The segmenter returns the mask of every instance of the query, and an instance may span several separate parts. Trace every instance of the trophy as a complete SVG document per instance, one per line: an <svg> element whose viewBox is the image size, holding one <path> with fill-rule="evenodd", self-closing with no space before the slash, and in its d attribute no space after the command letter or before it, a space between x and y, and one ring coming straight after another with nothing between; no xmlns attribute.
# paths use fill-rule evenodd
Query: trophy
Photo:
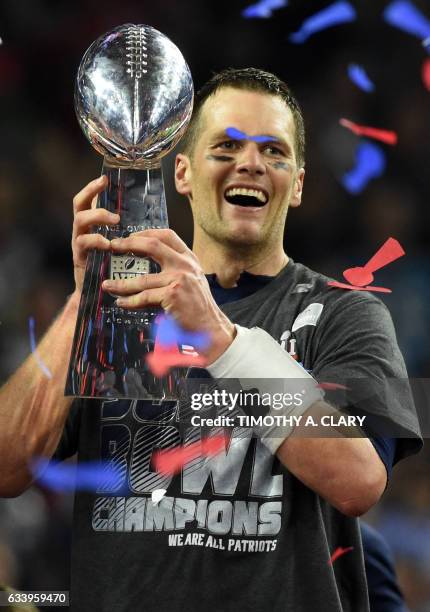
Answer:
<svg viewBox="0 0 430 612"><path fill-rule="evenodd" d="M178 48L162 33L146 25L125 24L103 35L88 48L79 66L75 91L75 110L82 130L95 149L104 156L102 172L108 179L108 186L98 199L97 205L120 215L120 224L113 226L99 226L92 229L109 239L127 237L132 233L151 228L167 228L168 223L161 158L173 149L185 131L191 116L193 100L193 84L189 68ZM162 309L157 307L133 310L118 307L115 303L116 297L102 290L101 285L105 279L124 279L160 271L159 265L149 258L138 257L131 253L119 255L100 251L91 251L88 257L66 384L65 394L80 397L161 400L177 400L186 368L173 368L160 378L154 375L148 364L147 356L154 351L154 330Z"/></svg>

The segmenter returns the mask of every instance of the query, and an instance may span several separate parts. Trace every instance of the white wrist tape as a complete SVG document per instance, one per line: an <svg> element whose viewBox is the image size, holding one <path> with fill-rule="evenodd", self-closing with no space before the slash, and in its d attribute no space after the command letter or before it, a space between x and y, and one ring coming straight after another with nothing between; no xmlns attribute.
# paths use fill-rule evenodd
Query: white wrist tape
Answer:
<svg viewBox="0 0 430 612"><path fill-rule="evenodd" d="M280 393L298 394L301 399L300 405L284 406L275 409L272 405L264 419L265 425L253 427L262 441L274 455L282 443L293 431L295 424L287 424L294 419L288 419L284 417L299 416L304 414L313 403L323 399L324 395L316 380L301 366L263 329L256 327L249 329L236 324L237 335L229 347L215 362L205 368L215 379L230 378L237 379L244 391L258 384L258 391L260 395L267 394L273 396Z"/></svg>

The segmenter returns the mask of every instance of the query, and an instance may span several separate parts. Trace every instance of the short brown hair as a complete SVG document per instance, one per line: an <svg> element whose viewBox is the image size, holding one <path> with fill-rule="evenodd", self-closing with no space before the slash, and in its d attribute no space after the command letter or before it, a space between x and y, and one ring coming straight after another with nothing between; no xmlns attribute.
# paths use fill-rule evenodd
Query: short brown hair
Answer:
<svg viewBox="0 0 430 612"><path fill-rule="evenodd" d="M297 162L300 167L304 165L305 149L305 131L302 113L299 105L288 86L274 74L255 68L248 68L240 69L228 68L212 76L195 95L193 114L186 132L180 143L181 150L191 157L197 139L200 115L204 102L221 88L226 87L231 87L244 90L262 92L277 96L283 99L292 112L295 128L295 150Z"/></svg>

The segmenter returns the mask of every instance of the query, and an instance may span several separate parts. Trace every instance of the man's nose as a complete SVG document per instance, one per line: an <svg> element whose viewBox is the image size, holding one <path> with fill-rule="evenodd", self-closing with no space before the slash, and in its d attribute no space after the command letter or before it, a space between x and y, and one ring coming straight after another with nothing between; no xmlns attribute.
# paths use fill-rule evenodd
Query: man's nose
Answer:
<svg viewBox="0 0 430 612"><path fill-rule="evenodd" d="M259 149L257 143L251 142L248 141L243 147L237 159L237 172L260 175L266 173L266 167Z"/></svg>

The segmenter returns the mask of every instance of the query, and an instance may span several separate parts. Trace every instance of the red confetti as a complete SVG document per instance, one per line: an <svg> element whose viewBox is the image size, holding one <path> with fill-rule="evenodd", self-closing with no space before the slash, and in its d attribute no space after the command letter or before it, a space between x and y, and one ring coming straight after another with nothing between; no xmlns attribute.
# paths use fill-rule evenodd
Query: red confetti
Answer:
<svg viewBox="0 0 430 612"><path fill-rule="evenodd" d="M373 273L404 255L405 253L399 242L395 239L390 237L367 263L363 266L359 266L345 270L342 274L350 284L341 283L337 281L329 281L327 284L334 287L348 290L367 291L387 293L391 293L390 289L382 287L371 286L366 283L372 282L374 279Z"/></svg>
<svg viewBox="0 0 430 612"><path fill-rule="evenodd" d="M345 128L349 129L355 134L359 136L363 136L371 138L385 143L386 144L393 145L397 144L398 139L397 135L394 131L390 131L357 124L349 120L343 118L338 122Z"/></svg>
<svg viewBox="0 0 430 612"><path fill-rule="evenodd" d="M336 390L340 389L344 390L348 390L348 387L345 386L341 384L330 382L322 382L317 385L317 387L322 389L325 390Z"/></svg>
<svg viewBox="0 0 430 612"><path fill-rule="evenodd" d="M393 290L386 288L382 287L370 286L361 287L338 282L339 281L331 281L326 284L337 288L349 290L364 291L376 292L387 293L391 293Z"/></svg>
<svg viewBox="0 0 430 612"><path fill-rule="evenodd" d="M329 564L333 564L335 560L336 560L341 556L350 551L353 550L353 547L341 548L343 547L338 547L332 555L329 561Z"/></svg>
<svg viewBox="0 0 430 612"><path fill-rule="evenodd" d="M199 355L195 356L181 353L179 351L161 350L156 354L155 352L149 354L146 358L146 360L150 369L155 376L160 378L166 375L172 367L205 367L208 361Z"/></svg>
<svg viewBox="0 0 430 612"><path fill-rule="evenodd" d="M374 279L373 273L404 255L405 252L398 241L393 238L389 238L368 262L364 266L360 266L348 269L343 272L344 278L350 283L359 287L362 287L371 283Z"/></svg>
<svg viewBox="0 0 430 612"><path fill-rule="evenodd" d="M424 62L422 68L422 78L424 85L429 92L430 90L430 58L427 58Z"/></svg>
<svg viewBox="0 0 430 612"><path fill-rule="evenodd" d="M186 446L173 449L163 450L154 454L154 465L157 472L167 475L173 475L179 473L184 465L194 459L201 457L205 457L214 456L226 448L227 438L223 436L214 436L198 442L192 443Z"/></svg>
<svg viewBox="0 0 430 612"><path fill-rule="evenodd" d="M185 353L181 353L178 348L177 344L169 346L162 345L156 338L155 342L154 351L146 356L146 361L152 373L157 377L162 377L166 375L172 367L205 367L207 364L207 360L196 352L192 354L189 352Z"/></svg>
<svg viewBox="0 0 430 612"><path fill-rule="evenodd" d="M214 455L225 449L227 440L227 438L223 436L214 436L212 437L206 438L202 440L202 447L204 455L209 456Z"/></svg>

